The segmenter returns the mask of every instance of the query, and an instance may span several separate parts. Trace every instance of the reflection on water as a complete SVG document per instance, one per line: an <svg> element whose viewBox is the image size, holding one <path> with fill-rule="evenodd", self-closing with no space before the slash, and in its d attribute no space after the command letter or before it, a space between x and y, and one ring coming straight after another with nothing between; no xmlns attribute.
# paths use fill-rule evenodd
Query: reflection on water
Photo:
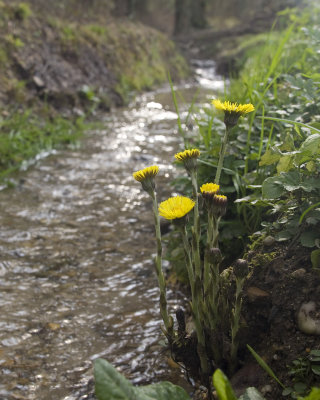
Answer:
<svg viewBox="0 0 320 400"><path fill-rule="evenodd" d="M0 308L0 363L2 371L0 379L0 399L80 400L92 398L92 388L87 387L92 377L92 359L104 357L117 366L136 383L152 381L165 376L167 367L163 358L159 356L161 335L158 308L158 291L151 256L155 252L150 200L133 179L132 171L154 164L159 165L161 172L157 181L161 191L168 193L168 184L174 173L173 154L183 148L176 130L176 117L167 88L138 99L131 107L106 116L104 122L105 129L88 133L80 151L61 152L44 160L23 175L18 188L0 191ZM169 292L169 305L173 308L182 293ZM184 92L194 92L194 88L190 86Z"/></svg>

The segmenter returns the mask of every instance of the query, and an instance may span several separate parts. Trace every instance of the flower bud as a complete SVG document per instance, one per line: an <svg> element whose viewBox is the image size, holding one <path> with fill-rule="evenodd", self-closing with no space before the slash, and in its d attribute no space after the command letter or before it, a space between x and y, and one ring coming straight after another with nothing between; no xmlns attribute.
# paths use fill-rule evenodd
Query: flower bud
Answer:
<svg viewBox="0 0 320 400"><path fill-rule="evenodd" d="M206 255L209 263L214 265L218 265L222 260L222 256L221 252L219 248L209 248L211 249L207 250Z"/></svg>
<svg viewBox="0 0 320 400"><path fill-rule="evenodd" d="M236 278L242 279L246 278L249 272L248 264L247 260L241 259L237 259L233 267L234 275L235 273Z"/></svg>

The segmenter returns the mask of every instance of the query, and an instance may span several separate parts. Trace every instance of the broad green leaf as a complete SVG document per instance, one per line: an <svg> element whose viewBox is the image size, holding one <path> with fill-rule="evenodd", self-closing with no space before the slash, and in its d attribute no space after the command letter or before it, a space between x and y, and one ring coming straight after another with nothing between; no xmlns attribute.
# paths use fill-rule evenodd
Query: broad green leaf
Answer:
<svg viewBox="0 0 320 400"><path fill-rule="evenodd" d="M159 383L154 384L135 388L137 393L137 400L142 400L146 399L155 400L153 399L160 400L166 400L170 399L177 400L190 400L189 396L183 388L175 385L169 382L164 381Z"/></svg>
<svg viewBox="0 0 320 400"><path fill-rule="evenodd" d="M261 158L260 163L259 161L259 166L270 165L271 165L279 161L282 156L282 154L278 149L274 148L269 148Z"/></svg>
<svg viewBox="0 0 320 400"><path fill-rule="evenodd" d="M284 230L275 235L275 239L280 242L289 240L293 236L291 232L287 230Z"/></svg>
<svg viewBox="0 0 320 400"><path fill-rule="evenodd" d="M281 157L277 165L277 172L279 173L283 172L287 172L293 167L293 163L294 157L290 155L283 155L285 156Z"/></svg>
<svg viewBox="0 0 320 400"><path fill-rule="evenodd" d="M136 397L136 395L133 385L123 376L109 363L105 360L101 359L97 359L94 363L95 392L95 394L99 400L141 400Z"/></svg>
<svg viewBox="0 0 320 400"><path fill-rule="evenodd" d="M150 385L140 387L136 387L116 370L112 365L105 360L101 359L97 359L94 363L95 391L98 400L165 400L169 399L180 400L190 400L190 398L184 389L169 382L162 382Z"/></svg>
<svg viewBox="0 0 320 400"><path fill-rule="evenodd" d="M320 365L315 365L311 367L313 373L317 375L320 375Z"/></svg>
<svg viewBox="0 0 320 400"><path fill-rule="evenodd" d="M300 164L311 161L312 159L313 158L320 154L320 134L316 133L309 136L307 138L302 144L299 149L300 153L301 154L297 154L296 159L296 163Z"/></svg>
<svg viewBox="0 0 320 400"><path fill-rule="evenodd" d="M257 389L253 387L248 387L245 392L239 399L240 400L265 400L265 399Z"/></svg>
<svg viewBox="0 0 320 400"><path fill-rule="evenodd" d="M213 384L215 388L218 395L219 400L237 400L230 383L228 379L223 372L219 369L218 369L214 372L213 377Z"/></svg>
<svg viewBox="0 0 320 400"><path fill-rule="evenodd" d="M314 388L316 387L312 388L311 393L307 396L303 398L299 397L299 400L319 400L320 398L320 388Z"/></svg>
<svg viewBox="0 0 320 400"><path fill-rule="evenodd" d="M289 387L285 388L282 392L282 396L287 396L291 394L294 390L292 387Z"/></svg>
<svg viewBox="0 0 320 400"><path fill-rule="evenodd" d="M265 179L265 180L262 185L262 195L264 198L273 199L279 198L283 193L284 189L282 180L278 178L280 177L275 176Z"/></svg>
<svg viewBox="0 0 320 400"><path fill-rule="evenodd" d="M315 247L316 244L315 243L316 239L319 238L320 234L318 232L314 231L308 231L302 233L300 239L301 244L306 247Z"/></svg>
<svg viewBox="0 0 320 400"><path fill-rule="evenodd" d="M285 389L285 387L272 370L262 358L255 352L251 346L247 345L247 347L258 363L279 385L284 389Z"/></svg>

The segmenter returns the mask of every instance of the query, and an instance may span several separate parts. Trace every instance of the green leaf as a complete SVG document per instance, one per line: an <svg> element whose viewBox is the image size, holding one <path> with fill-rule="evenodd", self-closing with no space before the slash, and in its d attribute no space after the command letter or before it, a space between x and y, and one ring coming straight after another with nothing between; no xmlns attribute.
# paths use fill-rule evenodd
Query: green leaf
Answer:
<svg viewBox="0 0 320 400"><path fill-rule="evenodd" d="M275 235L275 239L280 242L289 240L293 236L291 232L287 230L284 230Z"/></svg>
<svg viewBox="0 0 320 400"><path fill-rule="evenodd" d="M311 259L312 267L317 269L320 268L320 249L317 249L311 252Z"/></svg>
<svg viewBox="0 0 320 400"><path fill-rule="evenodd" d="M215 388L218 395L219 400L237 400L230 383L228 379L223 372L219 369L218 369L214 372L213 377L213 384Z"/></svg>
<svg viewBox="0 0 320 400"><path fill-rule="evenodd" d="M162 382L146 386L138 387L135 388L137 393L137 400L142 400L146 399L155 400L166 400L170 399L179 400L190 400L189 396L184 389L169 382Z"/></svg>
<svg viewBox="0 0 320 400"><path fill-rule="evenodd" d="M97 359L94 363L95 391L98 400L165 400L169 399L182 400L190 400L190 398L184 389L169 382L162 382L142 387L136 387L116 370L112 365L105 360L101 359Z"/></svg>
<svg viewBox="0 0 320 400"><path fill-rule="evenodd" d="M291 155L283 155L285 156L281 157L277 165L277 172L279 173L283 172L287 172L293 167L293 163L294 157Z"/></svg>
<svg viewBox="0 0 320 400"><path fill-rule="evenodd" d="M315 243L316 239L320 237L319 236L318 232L312 231L302 232L300 239L301 244L306 247L311 247L309 248L315 247L316 244Z"/></svg>
<svg viewBox="0 0 320 400"><path fill-rule="evenodd" d="M299 122L289 120L285 119L278 118L272 117L258 117L261 118L266 119L274 121L282 122L294 125L300 126L311 129L312 130L318 132L316 133L320 133L320 129L318 129L310 124L307 124Z"/></svg>
<svg viewBox="0 0 320 400"><path fill-rule="evenodd" d="M105 360L101 359L97 359L94 363L95 391L96 395L99 400L139 400L136 396L134 386L123 376L109 363Z"/></svg>
<svg viewBox="0 0 320 400"><path fill-rule="evenodd" d="M240 400L265 400L265 399L257 389L253 387L248 387L245 392L239 399Z"/></svg>
<svg viewBox="0 0 320 400"><path fill-rule="evenodd" d="M283 184L281 177L273 176L275 177L270 177L266 179L265 180L262 185L262 195L264 198L273 199L279 198L283 193L284 189Z"/></svg>
<svg viewBox="0 0 320 400"><path fill-rule="evenodd" d="M289 395L293 392L293 388L289 387L285 388L282 392L283 397L284 396L288 396Z"/></svg>
<svg viewBox="0 0 320 400"><path fill-rule="evenodd" d="M279 161L282 156L282 154L278 149L274 148L269 148L261 158L260 163L259 161L259 166L270 165L271 165Z"/></svg>
<svg viewBox="0 0 320 400"><path fill-rule="evenodd" d="M247 345L247 347L258 363L278 384L284 389L285 389L285 387L277 377L273 371L272 370L260 356L255 352L251 346Z"/></svg>
<svg viewBox="0 0 320 400"><path fill-rule="evenodd" d="M312 388L311 392L308 396L303 398L299 397L299 400L319 400L320 398L320 388L314 388L316 387Z"/></svg>
<svg viewBox="0 0 320 400"><path fill-rule="evenodd" d="M311 367L313 373L317 375L320 375L320 365L315 365Z"/></svg>

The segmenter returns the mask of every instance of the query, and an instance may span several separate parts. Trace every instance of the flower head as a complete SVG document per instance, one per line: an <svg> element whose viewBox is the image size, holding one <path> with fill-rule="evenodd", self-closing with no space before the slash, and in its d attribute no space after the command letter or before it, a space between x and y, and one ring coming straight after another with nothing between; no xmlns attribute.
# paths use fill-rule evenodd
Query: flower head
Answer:
<svg viewBox="0 0 320 400"><path fill-rule="evenodd" d="M216 108L216 109L224 111L225 115L224 121L226 125L227 126L232 127L236 125L238 121L239 117L251 112L255 109L253 105L249 103L250 104L244 104L244 105L236 103L232 103L229 101L222 102L219 100L213 100L212 103Z"/></svg>
<svg viewBox="0 0 320 400"><path fill-rule="evenodd" d="M159 166L151 166L135 172L133 174L134 179L141 183L144 190L148 192L156 190L155 189L154 177L158 174L159 170Z"/></svg>
<svg viewBox="0 0 320 400"><path fill-rule="evenodd" d="M219 191L220 187L220 186L214 183L204 183L200 188L201 193L205 196L205 192L206 193L213 195L217 193Z"/></svg>
<svg viewBox="0 0 320 400"><path fill-rule="evenodd" d="M168 199L160 203L159 208L159 214L166 219L173 220L182 218L192 210L196 202L187 197L181 196L176 196Z"/></svg>
<svg viewBox="0 0 320 400"><path fill-rule="evenodd" d="M225 215L227 206L227 197L223 195L216 195L215 193L213 200L214 213L215 213L217 217L221 217Z"/></svg>
<svg viewBox="0 0 320 400"><path fill-rule="evenodd" d="M197 149L192 149L188 150L185 150L174 155L177 161L182 161L187 171L189 172L196 169L197 165L197 159L200 155L200 151Z"/></svg>

